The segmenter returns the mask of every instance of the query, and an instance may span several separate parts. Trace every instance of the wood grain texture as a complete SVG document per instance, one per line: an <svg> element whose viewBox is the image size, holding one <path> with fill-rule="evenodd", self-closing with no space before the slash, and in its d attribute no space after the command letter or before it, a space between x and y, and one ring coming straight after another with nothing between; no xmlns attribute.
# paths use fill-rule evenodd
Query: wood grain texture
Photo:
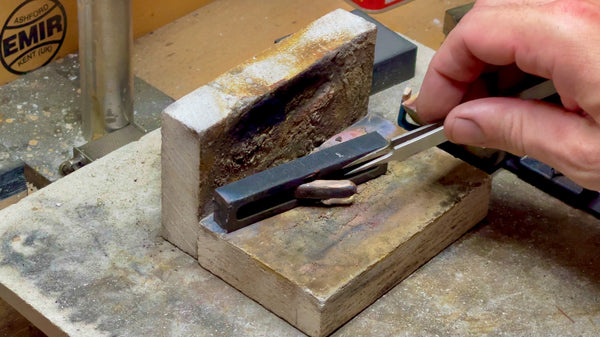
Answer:
<svg viewBox="0 0 600 337"><path fill-rule="evenodd" d="M4 199L0 200L0 210L18 202L20 200L28 195L28 191L23 191L21 192Z"/></svg>
<svg viewBox="0 0 600 337"><path fill-rule="evenodd" d="M32 324L7 303L0 299L0 337L46 337L46 335Z"/></svg>
<svg viewBox="0 0 600 337"><path fill-rule="evenodd" d="M0 296L4 301L12 307L3 312L16 320L15 325L8 325L6 331L11 336L20 336L17 334L22 333L22 337L41 337L46 335L51 336L68 336L59 327L41 314L38 310L34 309L34 305L30 302L20 297L8 287L0 283ZM30 328L27 322L31 322L36 328Z"/></svg>
<svg viewBox="0 0 600 337"><path fill-rule="evenodd" d="M348 207L300 207L228 234L224 233L210 217L203 220L198 243L198 257L200 264L299 329L312 336L323 336L329 334L366 307L480 221L487 213L491 180L488 175L436 149L432 149L401 163L391 163L388 174L360 186L355 203Z"/></svg>

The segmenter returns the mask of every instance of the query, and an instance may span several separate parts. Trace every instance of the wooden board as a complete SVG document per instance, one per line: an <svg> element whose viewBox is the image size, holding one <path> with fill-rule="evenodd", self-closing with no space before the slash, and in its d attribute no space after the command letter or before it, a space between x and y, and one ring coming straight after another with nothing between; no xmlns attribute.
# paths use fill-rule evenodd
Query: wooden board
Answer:
<svg viewBox="0 0 600 337"><path fill-rule="evenodd" d="M223 232L210 217L203 220L198 243L198 259L201 265L310 336L323 336L329 334L366 307L480 221L487 213L491 180L488 175L435 148L401 163L391 163L388 174L360 186L355 204L348 207L300 207L228 234Z"/></svg>
<svg viewBox="0 0 600 337"><path fill-rule="evenodd" d="M23 191L9 197L1 200L0 201L0 210L9 206L17 202L28 195L28 191Z"/></svg>
<svg viewBox="0 0 600 337"><path fill-rule="evenodd" d="M0 336L23 337L45 337L46 335L28 321L13 308L4 301L0 299L0 323Z"/></svg>
<svg viewBox="0 0 600 337"><path fill-rule="evenodd" d="M133 60L135 74L175 99L179 98L214 79L221 74L271 45L274 40L297 31L312 21L337 8L352 10L358 7L349 1L341 0L289 0L267 1L237 0L216 0L136 41ZM442 31L445 10L464 4L473 0L447 0L442 3L438 0L411 1L381 13L370 15L391 29L436 50L445 36Z"/></svg>

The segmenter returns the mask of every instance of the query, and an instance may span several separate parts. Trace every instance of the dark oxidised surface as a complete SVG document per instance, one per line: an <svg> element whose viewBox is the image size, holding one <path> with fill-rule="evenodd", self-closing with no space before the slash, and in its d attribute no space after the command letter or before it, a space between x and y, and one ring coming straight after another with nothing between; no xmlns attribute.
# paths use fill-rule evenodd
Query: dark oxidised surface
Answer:
<svg viewBox="0 0 600 337"><path fill-rule="evenodd" d="M371 84L376 30L374 25L343 10L337 10L326 15L277 44L220 76L215 80L184 97L175 104L166 109L165 113L177 121L177 126L195 131L199 144L200 167L199 172L198 203L200 218L213 211L212 194L215 188L307 154L331 136L366 115Z"/></svg>

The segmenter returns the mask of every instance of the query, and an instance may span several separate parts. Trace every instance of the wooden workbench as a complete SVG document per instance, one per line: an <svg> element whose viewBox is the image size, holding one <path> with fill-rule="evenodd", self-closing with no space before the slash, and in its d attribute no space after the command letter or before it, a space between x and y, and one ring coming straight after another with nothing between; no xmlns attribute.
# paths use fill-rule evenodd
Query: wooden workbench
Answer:
<svg viewBox="0 0 600 337"><path fill-rule="evenodd" d="M53 335L91 335L152 336L177 335L258 336L262 335L297 336L301 333L198 266L196 261L162 240L157 234L160 225L159 134L153 134L66 178L0 213L0 295L46 332ZM490 212L486 220L336 332L336 336L463 335L597 336L600 329L600 227L598 220L545 195L505 171L495 176ZM136 41L136 74L173 97L178 98L267 46L273 39L294 31L333 8L352 8L344 1L275 1L259 5L250 1L217 0L194 13ZM434 48L440 43L443 10L467 2L417 0L375 17L393 29ZM374 102L373 109L381 109L382 103Z"/></svg>
<svg viewBox="0 0 600 337"><path fill-rule="evenodd" d="M176 99L190 92L270 46L274 40L297 31L321 16L337 8L351 10L355 8L350 1L338 0L285 0L277 1L215 0L197 11L136 40L133 61L136 75ZM390 28L433 49L437 49L443 40L442 26L445 10L470 2L469 0L416 0L372 16Z"/></svg>

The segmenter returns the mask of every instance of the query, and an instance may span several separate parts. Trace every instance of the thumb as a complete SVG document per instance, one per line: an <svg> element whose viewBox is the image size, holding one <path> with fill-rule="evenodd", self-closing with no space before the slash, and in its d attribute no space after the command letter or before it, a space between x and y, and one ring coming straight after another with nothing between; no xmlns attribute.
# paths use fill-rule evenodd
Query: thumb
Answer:
<svg viewBox="0 0 600 337"><path fill-rule="evenodd" d="M584 187L600 191L600 126L590 118L541 101L525 100L514 98L485 98L467 102L456 106L447 116L445 122L446 134L449 140L456 143L500 149L520 156L528 155L553 167Z"/></svg>

